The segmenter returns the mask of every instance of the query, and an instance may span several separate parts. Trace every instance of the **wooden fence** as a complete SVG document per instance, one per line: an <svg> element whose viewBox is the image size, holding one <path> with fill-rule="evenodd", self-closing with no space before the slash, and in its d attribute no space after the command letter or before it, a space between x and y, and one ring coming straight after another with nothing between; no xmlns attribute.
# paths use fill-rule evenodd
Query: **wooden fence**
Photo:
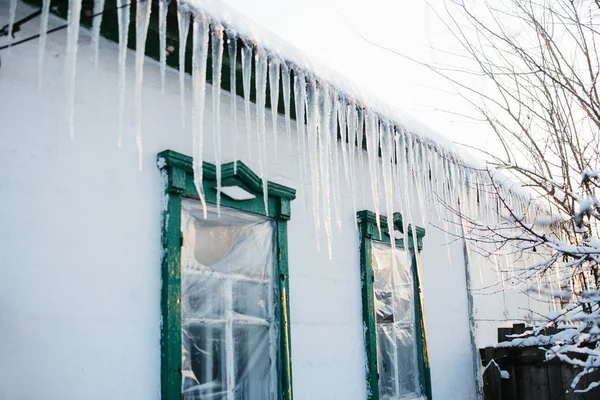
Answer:
<svg viewBox="0 0 600 400"><path fill-rule="evenodd" d="M538 346L528 346L526 347L487 347L480 350L483 367L487 367L483 375L484 393L484 400L600 400L600 386L585 393L575 392L571 387L574 378L582 369L555 360L545 361L545 351ZM514 324L512 328L498 328L498 342L511 341L510 335L521 335L532 329L524 324ZM585 388L593 381L600 381L600 370L582 378L576 389Z"/></svg>

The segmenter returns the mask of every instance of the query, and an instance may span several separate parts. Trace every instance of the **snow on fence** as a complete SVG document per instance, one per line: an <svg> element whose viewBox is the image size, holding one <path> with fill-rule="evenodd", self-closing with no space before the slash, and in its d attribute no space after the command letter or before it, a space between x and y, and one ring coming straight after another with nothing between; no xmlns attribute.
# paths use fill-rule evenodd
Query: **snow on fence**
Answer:
<svg viewBox="0 0 600 400"><path fill-rule="evenodd" d="M483 372L484 400L579 400L597 398L600 394L600 387L590 387L590 391L584 391L591 383L600 380L600 371L586 375L580 380L575 379L582 368L554 359L546 360L546 350L556 339L557 332L546 332L546 335L532 336L533 328L522 324L515 324L509 328L498 328L498 345L480 349L482 363L485 368ZM569 329L558 333L566 343L569 339ZM549 340L550 336L554 336L554 341Z"/></svg>

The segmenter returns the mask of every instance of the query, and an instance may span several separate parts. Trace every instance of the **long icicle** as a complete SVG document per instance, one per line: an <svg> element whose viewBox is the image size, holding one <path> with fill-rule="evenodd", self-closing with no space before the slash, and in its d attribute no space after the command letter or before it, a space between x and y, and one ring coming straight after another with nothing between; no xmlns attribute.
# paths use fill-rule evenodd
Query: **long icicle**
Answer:
<svg viewBox="0 0 600 400"><path fill-rule="evenodd" d="M38 85L40 90L41 90L43 82L44 65L47 36L49 15L51 0L43 0L42 6L42 10L40 26L40 37L38 51Z"/></svg>
<svg viewBox="0 0 600 400"><path fill-rule="evenodd" d="M9 53L13 40L13 36L14 22L16 17L17 1L18 0L10 0L9 11L8 32L7 31L8 38ZM69 7L69 16L71 11Z"/></svg>
<svg viewBox="0 0 600 400"><path fill-rule="evenodd" d="M388 233L390 237L390 241L394 244L395 237L394 233L393 212L393 207L394 195L392 177L392 167L391 167L393 155L393 139L391 135L389 123L382 121L380 132L381 154L383 179L385 194L385 199ZM392 256L392 261L395 266L396 257Z"/></svg>
<svg viewBox="0 0 600 400"><path fill-rule="evenodd" d="M342 156L342 163L344 171L344 176L346 183L348 187L350 186L349 171L350 167L348 162L347 145L348 141L347 134L347 104L345 99L341 97L338 109L338 116L340 131L341 142Z"/></svg>
<svg viewBox="0 0 600 400"><path fill-rule="evenodd" d="M209 22L201 12L194 15L193 26L192 76L193 86L193 158L194 184L203 207L203 213L205 220L207 217L207 211L205 198L202 185L203 175L203 150L205 94L206 94L206 67L208 52Z"/></svg>
<svg viewBox="0 0 600 400"><path fill-rule="evenodd" d="M409 229L413 224L412 206L410 192L410 166L409 153L408 149L410 140L406 131L401 127L400 146L399 153L401 157L402 181L402 192L404 207L404 213L402 221L404 243L408 243L409 237ZM407 259L407 261L410 265L411 259L410 252L405 252Z"/></svg>
<svg viewBox="0 0 600 400"><path fill-rule="evenodd" d="M378 177L377 170L379 145L378 122L375 114L371 111L366 111L365 124L366 122L366 136L367 152L371 185L372 195L376 216L376 220L380 238L381 238L380 210L378 184Z"/></svg>
<svg viewBox="0 0 600 400"><path fill-rule="evenodd" d="M143 84L143 72L145 57L145 49L152 4L151 0L146 0L137 4L136 13L136 61L135 66L136 70L135 91L135 110L136 132L136 144L138 152L138 168L141 172L143 164L143 144L142 131L143 117L142 108L143 98L142 94Z"/></svg>
<svg viewBox="0 0 600 400"><path fill-rule="evenodd" d="M165 81L166 65L167 50L166 48L167 34L167 24L168 4L168 0L159 0L159 57L160 63L161 85L161 90L164 94Z"/></svg>
<svg viewBox="0 0 600 400"><path fill-rule="evenodd" d="M273 143L275 154L275 161L278 157L278 150L277 141L278 137L277 126L277 122L279 98L280 67L280 61L276 58L271 58L268 65L269 82L270 94L271 110L273 130Z"/></svg>
<svg viewBox="0 0 600 400"><path fill-rule="evenodd" d="M91 47L92 53L92 60L96 68L98 63L99 45L100 31L105 3L105 0L94 0L93 13L94 17L92 23Z"/></svg>
<svg viewBox="0 0 600 400"><path fill-rule="evenodd" d="M291 86L290 69L284 60L281 64L282 84L284 109L285 125L288 141L288 153L291 154L292 150L291 125L290 109L291 97ZM303 120L301 124L304 124Z"/></svg>
<svg viewBox="0 0 600 400"><path fill-rule="evenodd" d="M66 72L67 100L67 119L69 127L70 137L73 141L75 135L74 120L74 107L75 87L76 67L80 22L80 17L82 5L81 0L71 0L69 3L68 20L67 37Z"/></svg>
<svg viewBox="0 0 600 400"><path fill-rule="evenodd" d="M308 103L306 77L302 71L297 68L294 72L294 95L297 135L297 142L299 154L299 164L301 182L303 189L310 172L307 160L308 154L308 148L307 144L308 140L308 128L305 124L305 116L306 118L306 124L308 124ZM305 189L302 190L306 193Z"/></svg>
<svg viewBox="0 0 600 400"><path fill-rule="evenodd" d="M394 210L393 212L394 194L392 176L393 141L389 122L385 121L381 121L380 126L380 138L381 154L382 172L385 195L385 203L387 219L387 227L389 238L391 243L394 244L396 239L394 224ZM394 245L392 245L390 251L391 253L392 267L395 271L396 265L396 249Z"/></svg>
<svg viewBox="0 0 600 400"><path fill-rule="evenodd" d="M319 205L320 199L319 191L320 181L317 152L318 150L317 135L319 116L319 93L317 89L317 84L315 78L311 77L308 82L307 101L307 118L308 140L309 171L311 174L311 186L313 214L313 218L315 229L315 238L318 250L320 247L320 209Z"/></svg>
<svg viewBox="0 0 600 400"><path fill-rule="evenodd" d="M186 49L190 23L190 13L178 2L177 14L179 37L179 74L180 104L181 112L182 128L185 128L185 71Z"/></svg>
<svg viewBox="0 0 600 400"><path fill-rule="evenodd" d="M222 25L218 25L212 28L211 40L212 60L212 92L213 114L213 139L215 156L216 172L217 194L217 213L220 217L221 189L221 164L222 160L221 153L221 132L220 109L221 85L221 77L223 56L224 36L224 29Z"/></svg>
<svg viewBox="0 0 600 400"><path fill-rule="evenodd" d="M237 36L234 30L227 30L227 38L228 52L230 67L230 90L231 108L233 127L233 147L234 169L234 174L237 173L237 120L237 84L236 80L237 58Z"/></svg>
<svg viewBox="0 0 600 400"><path fill-rule="evenodd" d="M357 130L357 114L356 105L352 102L346 106L347 110L348 144L348 157L350 173L350 187L352 195L353 213L354 211L353 217L355 229L358 229L358 222L356 217L357 211L357 205L356 192L357 180L355 170L357 167L357 151L358 151L356 142Z"/></svg>
<svg viewBox="0 0 600 400"><path fill-rule="evenodd" d="M306 173L305 173L307 161L306 156L305 123L304 125L305 115L306 91L306 83L305 76L299 71L294 70L294 96L297 136L298 160L298 165L300 176L300 192L304 195L305 204L310 204L310 196L307 196L306 183ZM284 89L285 87L285 74L289 75L287 79L289 84L290 79L289 74L290 72L288 67L284 65L283 71ZM290 102L288 99L286 107L289 107ZM284 100L285 98L285 88L284 90ZM289 108L287 111L289 117ZM286 125L287 123L287 115L286 117Z"/></svg>
<svg viewBox="0 0 600 400"><path fill-rule="evenodd" d="M329 84L322 84L319 86L320 92L320 113L318 137L319 141L319 159L321 178L321 186L324 224L328 248L328 253L330 260L332 257L332 238L331 215L331 146L331 98Z"/></svg>
<svg viewBox="0 0 600 400"><path fill-rule="evenodd" d="M127 74L126 63L128 36L130 21L130 4L129 0L117 0L117 14L118 20L119 42L118 72L119 76L118 81L118 121L119 125L117 146L121 148L125 122L125 113L126 75Z"/></svg>
<svg viewBox="0 0 600 400"><path fill-rule="evenodd" d="M330 155L329 159L332 164L330 168L332 176L333 208L334 213L339 231L341 229L342 223L339 207L340 207L339 159L339 155L337 139L338 135L338 113L340 106L339 99L339 95L336 90L332 89L330 93L331 98L330 102L331 106L330 131L329 139L330 143L329 149Z"/></svg>
<svg viewBox="0 0 600 400"><path fill-rule="evenodd" d="M268 191L267 168L266 143L266 120L265 110L268 62L266 53L263 48L257 47L255 59L256 108L257 114L257 133L258 141L259 163L259 168L263 189L263 194L265 213L268 217Z"/></svg>
<svg viewBox="0 0 600 400"><path fill-rule="evenodd" d="M357 109L357 142L358 156L361 186L361 188L364 188L365 184L363 145L365 124L365 110L362 106L358 106ZM362 202L365 203L366 201L366 194L367 190L360 190L362 197Z"/></svg>
<svg viewBox="0 0 600 400"><path fill-rule="evenodd" d="M251 145L252 141L251 138L252 126L250 108L251 84L252 60L252 48L250 44L243 42L241 55L242 73L245 111L246 131L246 137L247 141L246 146L248 149L248 155L250 158L252 154L251 149Z"/></svg>

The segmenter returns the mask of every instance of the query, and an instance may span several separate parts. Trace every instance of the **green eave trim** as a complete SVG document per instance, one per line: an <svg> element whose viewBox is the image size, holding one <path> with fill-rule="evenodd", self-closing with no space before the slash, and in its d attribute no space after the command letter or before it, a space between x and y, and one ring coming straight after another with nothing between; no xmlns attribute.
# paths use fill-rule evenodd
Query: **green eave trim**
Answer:
<svg viewBox="0 0 600 400"><path fill-rule="evenodd" d="M356 213L359 225L364 229L364 234L371 239L387 243L391 243L391 236L388 230L388 221L387 217L383 215L379 215L381 232L381 237L377 224L377 214L368 210L363 210ZM414 231L416 233L417 239L417 247L419 251L423 249L423 239L426 234L426 230L416 225ZM395 229L404 234L403 219L401 213L393 213L393 224ZM409 242L409 247L412 247L414 242L412 225L407 225L407 234ZM404 248L404 239L396 239L396 245Z"/></svg>
<svg viewBox="0 0 600 400"><path fill-rule="evenodd" d="M167 52L166 63L175 69L179 70L179 36L177 16L177 1L170 1L167 16L167 48L172 50ZM145 55L158 61L160 57L160 49L158 11L158 0L152 0L152 9L145 48ZM116 0L105 0L105 10L102 16L101 35L111 41L118 43L119 38ZM221 88L231 92L230 72L232 61L228 54L227 43L227 33L225 31L221 78ZM244 97L243 88L241 58L242 40L238 39L236 62L235 66L236 72L236 95ZM135 51L136 42L135 25L137 1L131 1L130 21L127 47ZM82 0L81 26L91 28L94 0ZM68 0L52 0L51 13L66 20L68 12ZM190 74L192 69L192 30L190 26L186 47L186 56L185 71ZM212 84L212 51L208 51L206 78L207 82ZM278 109L278 114L284 114L283 83L280 78ZM251 86L250 101L255 102L256 96L255 71L252 67L251 78ZM295 120L294 96L290 97L290 117ZM42 7L42 0L22 0L35 7ZM271 109L270 88L267 83L266 106ZM291 76L291 93L293 94L294 80ZM159 68L154 66L146 65L146 68Z"/></svg>
<svg viewBox="0 0 600 400"><path fill-rule="evenodd" d="M240 161L223 164L221 168L221 178L223 186L229 183L236 183L239 179L249 191L258 196L262 196L263 184L261 178L257 175L245 164ZM171 150L166 150L158 154L159 168L175 167L193 175L193 158ZM274 182L267 181L267 195L291 201L296 198L296 190ZM216 180L216 167L212 164L203 161L203 179Z"/></svg>

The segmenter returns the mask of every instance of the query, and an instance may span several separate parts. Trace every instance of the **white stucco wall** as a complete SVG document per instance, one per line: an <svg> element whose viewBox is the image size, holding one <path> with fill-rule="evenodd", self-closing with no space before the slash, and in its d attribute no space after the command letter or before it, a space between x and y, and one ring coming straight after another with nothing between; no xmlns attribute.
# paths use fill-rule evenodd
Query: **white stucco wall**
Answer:
<svg viewBox="0 0 600 400"><path fill-rule="evenodd" d="M158 399L160 386L160 241L162 184L155 155L166 148L191 155L191 129L181 129L177 72L168 69L165 93L161 94L158 64L147 58L144 79L144 169L138 172L133 120L133 51L128 55L127 126L122 148L117 148L117 45L102 39L98 69L90 63L89 34L82 32L78 61L75 111L76 139L69 138L66 120L64 73L65 30L48 36L43 89L37 90L37 41L14 47L9 55L3 50L0 77L0 241L0 399ZM358 242L349 190L342 184L340 211L344 223L341 232L334 228L333 259L329 261L324 240L318 252L300 184L296 153L288 154L285 133L279 135L279 158L270 157L268 179L299 189L289 225L290 293L294 396L296 400L337 399L365 399L365 389ZM422 255L422 284L434 399L475 399L475 386L472 367L462 244L454 243L448 252L442 232L427 226L427 239ZM229 94L223 92L222 112L223 162L232 161ZM245 142L243 104L238 102L239 149L251 148L254 159L241 149L238 157L258 171L255 144ZM210 89L207 96L206 161L212 161ZM372 209L369 181L362 183L367 195L358 209ZM38 33L36 20L24 26L19 38ZM0 0L0 27L7 22L8 0ZM34 10L19 2L18 18ZM269 119L267 136L272 135ZM53 25L64 22L53 18Z"/></svg>

